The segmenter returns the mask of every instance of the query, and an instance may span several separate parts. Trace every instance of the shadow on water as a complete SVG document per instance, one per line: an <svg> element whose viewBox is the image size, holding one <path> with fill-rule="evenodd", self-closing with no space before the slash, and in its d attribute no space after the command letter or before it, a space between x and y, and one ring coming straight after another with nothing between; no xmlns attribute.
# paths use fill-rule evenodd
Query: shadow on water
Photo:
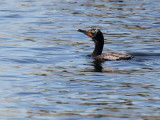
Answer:
<svg viewBox="0 0 160 120"><path fill-rule="evenodd" d="M102 64L103 62L102 61L94 60L93 63L94 68L94 72L102 72L103 69Z"/></svg>
<svg viewBox="0 0 160 120"><path fill-rule="evenodd" d="M130 60L119 61L102 61L96 60L94 59L91 64L92 67L93 65L93 68L91 69L83 70L83 72L96 72L108 74L129 74L133 72L132 70L130 71L123 70L119 70L116 68L112 68L112 63L114 66L114 62L116 64L126 63ZM109 63L111 62L111 64Z"/></svg>
<svg viewBox="0 0 160 120"><path fill-rule="evenodd" d="M109 0L109 2L125 2L122 0Z"/></svg>

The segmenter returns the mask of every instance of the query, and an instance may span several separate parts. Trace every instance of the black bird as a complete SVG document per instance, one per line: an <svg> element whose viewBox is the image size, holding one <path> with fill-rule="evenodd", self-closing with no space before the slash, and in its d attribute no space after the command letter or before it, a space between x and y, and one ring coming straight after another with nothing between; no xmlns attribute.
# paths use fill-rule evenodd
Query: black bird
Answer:
<svg viewBox="0 0 160 120"><path fill-rule="evenodd" d="M102 54L102 52L104 44L104 38L102 33L99 29L95 29L85 30L78 29L78 31L83 33L89 37L92 38L93 42L94 40L95 46L94 50L91 56L97 60L127 60L133 58L133 56L125 53L115 52L111 52Z"/></svg>

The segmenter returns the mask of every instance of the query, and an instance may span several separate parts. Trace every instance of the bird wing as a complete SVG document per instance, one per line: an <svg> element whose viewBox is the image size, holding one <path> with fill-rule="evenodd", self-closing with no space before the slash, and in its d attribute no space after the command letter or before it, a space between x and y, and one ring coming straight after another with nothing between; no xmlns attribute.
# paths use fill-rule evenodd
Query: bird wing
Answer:
<svg viewBox="0 0 160 120"><path fill-rule="evenodd" d="M133 56L131 55L125 54L127 53L113 52L108 52L110 53L105 53L100 56L100 58L107 60L125 60L133 58Z"/></svg>

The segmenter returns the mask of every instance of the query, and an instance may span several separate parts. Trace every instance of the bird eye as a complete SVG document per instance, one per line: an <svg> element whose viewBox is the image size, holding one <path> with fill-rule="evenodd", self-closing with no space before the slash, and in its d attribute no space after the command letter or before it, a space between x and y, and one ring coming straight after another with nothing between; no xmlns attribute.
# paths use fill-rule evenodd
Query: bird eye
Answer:
<svg viewBox="0 0 160 120"><path fill-rule="evenodd" d="M96 33L96 29L91 29L91 33L95 34Z"/></svg>

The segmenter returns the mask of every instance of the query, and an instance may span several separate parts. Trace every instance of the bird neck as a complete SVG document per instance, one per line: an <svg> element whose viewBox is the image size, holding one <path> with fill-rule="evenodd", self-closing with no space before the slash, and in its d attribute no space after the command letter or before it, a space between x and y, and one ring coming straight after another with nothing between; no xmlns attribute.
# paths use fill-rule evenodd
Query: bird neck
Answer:
<svg viewBox="0 0 160 120"><path fill-rule="evenodd" d="M93 40L95 44L95 46L94 50L92 54L93 57L94 55L94 57L102 54L102 52L104 44L104 40L101 40L100 42L97 40Z"/></svg>

